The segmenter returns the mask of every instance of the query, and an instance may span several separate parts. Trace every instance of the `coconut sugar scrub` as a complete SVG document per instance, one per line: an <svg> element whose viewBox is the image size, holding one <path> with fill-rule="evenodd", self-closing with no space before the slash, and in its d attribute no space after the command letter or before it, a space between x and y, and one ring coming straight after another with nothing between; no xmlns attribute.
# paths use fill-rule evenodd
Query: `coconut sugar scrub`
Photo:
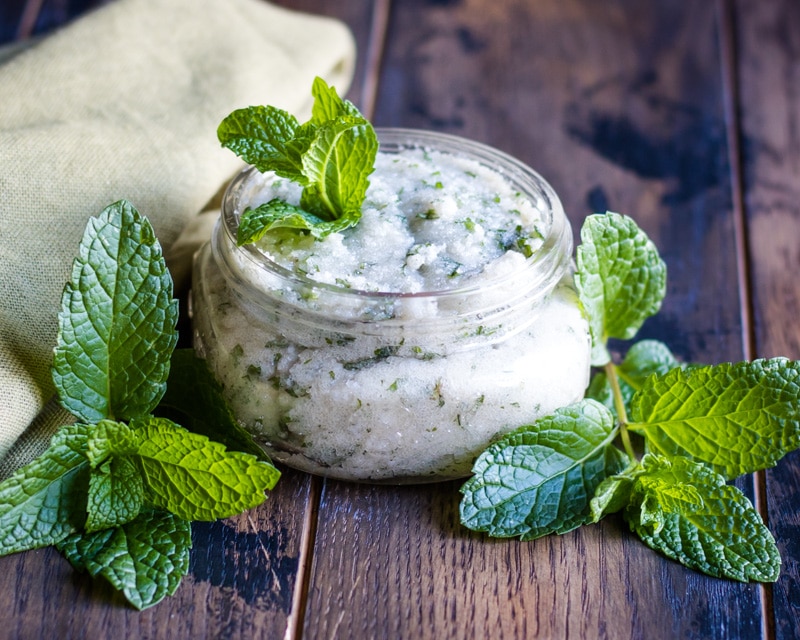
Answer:
<svg viewBox="0 0 800 640"><path fill-rule="evenodd" d="M380 146L358 225L319 238L287 231L266 235L253 244L236 246L237 228L243 212L275 197L297 204L301 189L291 181L249 168L230 184L213 240L197 257L193 304L196 346L222 384L234 414L275 460L305 471L341 479L378 482L420 482L467 476L474 458L500 435L581 398L588 383L590 339L571 281L571 230L555 193L536 173L497 150L450 136L415 131L387 130L379 132Z"/></svg>

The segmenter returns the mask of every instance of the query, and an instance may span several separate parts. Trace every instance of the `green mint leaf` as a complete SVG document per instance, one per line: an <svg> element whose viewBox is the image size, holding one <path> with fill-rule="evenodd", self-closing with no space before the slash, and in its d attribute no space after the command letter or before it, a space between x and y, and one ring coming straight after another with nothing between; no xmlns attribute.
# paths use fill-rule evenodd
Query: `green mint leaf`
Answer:
<svg viewBox="0 0 800 640"><path fill-rule="evenodd" d="M192 432L203 435L224 445L228 450L248 453L265 462L270 462L269 458L262 448L256 444L249 432L241 427L223 397L221 386L210 370L205 360L197 357L193 349L177 349L173 354L167 390L161 403L156 411L158 415L172 420Z"/></svg>
<svg viewBox="0 0 800 640"><path fill-rule="evenodd" d="M590 521L589 503L598 485L606 478L622 471L628 458L612 444L616 434L613 416L604 406L590 399L556 411L556 412L510 434L488 448L476 461L472 477L462 486L461 521L468 528L499 537L519 536L525 541L553 533L564 533Z"/></svg>
<svg viewBox="0 0 800 640"><path fill-rule="evenodd" d="M322 78L316 77L312 85L312 95L314 99L314 103L312 109L312 117L310 123L317 126L322 125L341 116L352 116L358 118L364 118L354 104L347 100L341 99L334 88L329 86Z"/></svg>
<svg viewBox="0 0 800 640"><path fill-rule="evenodd" d="M313 142L317 135L318 127L315 121L311 120L298 126L294 133L294 137L288 141L286 148L288 153L291 157L297 168L297 176L293 179L302 186L307 185L307 177L302 172L302 156L306 152Z"/></svg>
<svg viewBox="0 0 800 640"><path fill-rule="evenodd" d="M674 368L683 366L675 357L665 344L656 340L643 340L633 344L627 352L623 361L617 369L620 378L635 391L640 390L647 379L654 374L662 375Z"/></svg>
<svg viewBox="0 0 800 640"><path fill-rule="evenodd" d="M611 360L605 344L609 338L632 339L646 319L658 311L666 291L666 267L655 246L631 218L611 212L589 216L581 229L581 243L576 252L577 266L575 281L581 301L588 315L593 344L592 364L602 366Z"/></svg>
<svg viewBox="0 0 800 640"><path fill-rule="evenodd" d="M622 397L628 415L630 415L630 403L635 392L642 388L647 378L654 374L666 374L671 368L687 366L679 362L664 343L654 340L643 340L633 344L627 352L622 363L615 367ZM613 391L604 372L599 372L592 377L586 396L594 399L608 407L612 412L616 414L613 397Z"/></svg>
<svg viewBox="0 0 800 640"><path fill-rule="evenodd" d="M632 400L630 429L644 436L649 451L669 457L684 456L706 464L728 479L772 466L784 455L800 446L800 363L781 358L672 370L665 375L649 377L642 389Z"/></svg>
<svg viewBox="0 0 800 640"><path fill-rule="evenodd" d="M262 172L272 171L281 176L305 184L299 155L303 147L297 148L294 140L299 124L295 117L283 110L269 106L254 106L234 111L221 122L217 131L218 138L223 147L227 148Z"/></svg>
<svg viewBox="0 0 800 640"><path fill-rule="evenodd" d="M261 205L254 209L248 209L242 214L237 231L237 245L240 246L258 241L269 232L279 229L288 229L308 232L317 238L323 237L335 229L334 223L325 221L307 212L299 207L292 205L278 199L273 199L266 203Z"/></svg>
<svg viewBox="0 0 800 640"><path fill-rule="evenodd" d="M780 569L780 556L772 536L752 504L737 488L726 484L724 478L698 463L679 458L671 460L649 454L642 460L643 471L636 479L625 516L631 528L649 546L689 567L714 576L744 581L776 581Z"/></svg>
<svg viewBox="0 0 800 640"><path fill-rule="evenodd" d="M104 463L113 455L130 455L135 453L138 447L136 437L128 425L110 420L102 420L89 428L89 432L86 451L86 456L92 468L95 469Z"/></svg>
<svg viewBox="0 0 800 640"><path fill-rule="evenodd" d="M174 593L189 568L189 552L191 548L191 535L190 524L171 514L147 509L134 520L122 526L96 532L72 535L58 545L59 549L76 569L88 571L92 576L103 575L135 607L140 610L156 604L166 596Z"/></svg>
<svg viewBox="0 0 800 640"><path fill-rule="evenodd" d="M309 181L301 197L301 206L323 220L345 220L351 225L356 224L360 218L362 206L369 183L368 178L373 169L378 147L377 138L371 125L361 117L341 116L318 127L317 136L302 157L303 170Z"/></svg>
<svg viewBox="0 0 800 640"><path fill-rule="evenodd" d="M85 504L89 466L84 455L86 444L88 427L81 425L63 427L54 437L49 448L38 458L20 469L0 484L0 554L4 555L20 551L47 546L57 542L82 527L86 517Z"/></svg>
<svg viewBox="0 0 800 640"><path fill-rule="evenodd" d="M148 502L157 508L168 511L184 519L209 521L238 514L263 502L265 498L264 490L273 488L280 475L275 467L250 455L226 450L224 446L205 437L188 431L164 418L149 417L135 420L131 424L140 443L135 458L144 479Z"/></svg>
<svg viewBox="0 0 800 640"><path fill-rule="evenodd" d="M263 172L270 171L294 181L304 187L299 207L271 202L242 216L237 240L240 245L256 241L268 232L282 229L309 232L317 239L357 224L378 150L378 141L374 129L351 102L341 99L334 88L329 86L320 78L316 78L311 89L314 100L311 119L300 126L294 117L275 107L251 107L235 111L222 121L218 129L218 137L221 143Z"/></svg>
<svg viewBox="0 0 800 640"><path fill-rule="evenodd" d="M144 487L143 480L138 468L130 458L122 456L114 456L107 459L96 469L92 471L89 481L87 505L87 517L85 529L88 533L117 526L131 521L138 516L144 505Z"/></svg>
<svg viewBox="0 0 800 640"><path fill-rule="evenodd" d="M177 341L178 303L172 297L172 282L151 225L129 202L121 201L108 206L98 217L89 220L73 266L71 281L65 287L59 319L59 331L53 366L53 378L63 406L88 424L107 418L124 419L150 412L164 392L169 366L169 357Z"/></svg>
<svg viewBox="0 0 800 640"><path fill-rule="evenodd" d="M633 461L622 473L608 477L599 484L590 502L591 522L595 523L600 521L606 515L620 511L628 506L636 477L641 471L641 464L637 461Z"/></svg>
<svg viewBox="0 0 800 640"><path fill-rule="evenodd" d="M127 523L135 518L143 508L145 501L144 482L140 471L131 458L138 450L139 443L135 432L126 424L108 420L104 420L89 428L86 456L92 470L90 476L85 529L91 532Z"/></svg>

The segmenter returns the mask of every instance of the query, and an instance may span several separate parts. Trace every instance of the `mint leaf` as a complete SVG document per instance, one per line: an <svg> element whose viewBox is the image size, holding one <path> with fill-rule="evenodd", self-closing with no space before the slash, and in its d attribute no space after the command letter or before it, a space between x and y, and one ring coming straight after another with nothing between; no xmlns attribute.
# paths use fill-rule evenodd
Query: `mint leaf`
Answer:
<svg viewBox="0 0 800 640"><path fill-rule="evenodd" d="M620 365L614 365L618 378L621 393L627 413L630 414L630 403L635 392L642 388L643 384L650 375L667 373L671 368L687 366L679 362L664 343L654 340L643 340L633 344L627 352L623 361ZM613 391L604 372L599 372L593 376L589 387L585 395L600 402L616 413L613 397Z"/></svg>
<svg viewBox="0 0 800 640"><path fill-rule="evenodd" d="M303 154L302 159L304 174L309 181L302 195L301 206L323 220L340 222L337 231L357 223L369 183L368 176L372 173L379 144L373 128L352 103L339 97L334 88L328 86L322 78L316 77L312 87L314 102L310 124L315 126L314 135Z"/></svg>
<svg viewBox="0 0 800 640"><path fill-rule="evenodd" d="M110 420L103 420L94 425L90 425L89 430L86 451L86 456L92 469L96 469L105 462L113 455L129 455L135 453L138 447L136 436L128 425Z"/></svg>
<svg viewBox="0 0 800 640"><path fill-rule="evenodd" d="M706 464L728 479L772 466L784 455L800 446L800 363L781 358L672 370L665 375L650 377L632 401L630 430L644 435L649 451L669 457L684 456Z"/></svg>
<svg viewBox="0 0 800 640"><path fill-rule="evenodd" d="M268 202L253 209L246 210L241 216L237 230L237 245L240 246L258 241L269 232L279 229L289 229L309 232L316 238L322 237L335 229L332 223L323 220L298 207L277 199L273 199Z"/></svg>
<svg viewBox="0 0 800 640"><path fill-rule="evenodd" d="M129 458L122 456L115 456L108 459L90 474L85 531L92 532L117 526L131 521L138 516L144 504L144 487L143 480L138 468Z"/></svg>
<svg viewBox="0 0 800 640"><path fill-rule="evenodd" d="M263 502L265 498L264 491L273 487L281 474L270 464L244 453L226 451L224 446L205 437L188 431L164 418L149 417L135 420L131 423L138 440L138 448L134 458L144 478L147 501L155 507L168 511L186 520L213 520L238 514Z"/></svg>
<svg viewBox="0 0 800 640"><path fill-rule="evenodd" d="M738 489L725 483L724 478L700 464L680 458L669 460L660 456L646 455L642 462L643 472L637 477L625 515L632 529L646 544L689 567L711 575L743 581L755 580L769 582L777 579L780 568L780 556L772 536L754 507Z"/></svg>
<svg viewBox="0 0 800 640"><path fill-rule="evenodd" d="M636 391L640 390L649 376L655 374L665 374L672 369L683 366L675 357L667 346L662 342L655 340L643 340L633 344L627 352L623 361L617 368L618 373L624 382Z"/></svg>
<svg viewBox="0 0 800 640"><path fill-rule="evenodd" d="M331 87L321 78L317 76L313 82L311 92L314 99L314 103L312 109L312 117L310 123L317 126L323 125L327 122L335 119L341 116L350 116L363 119L362 115L352 102L340 98L334 88Z"/></svg>
<svg viewBox="0 0 800 640"><path fill-rule="evenodd" d="M64 538L81 527L85 519L85 500L87 488L89 467L84 455L88 427L81 425L63 427L53 438L50 446L40 457L20 469L0 484L0 554L4 555L16 552L50 545Z"/></svg>
<svg viewBox="0 0 800 640"><path fill-rule="evenodd" d="M358 223L361 213L361 207L369 184L368 177L372 171L379 143L370 124L361 117L341 116L319 127L316 137L302 158L304 174L308 177L308 183L301 197L301 206L323 220L340 220L351 225Z"/></svg>
<svg viewBox="0 0 800 640"><path fill-rule="evenodd" d="M228 148L248 163L254 165L260 172L273 171L279 175L303 184L304 178L300 161L300 151L291 145L299 125L297 119L286 111L270 106L254 106L234 111L221 122L217 131L218 138L223 147Z"/></svg>
<svg viewBox="0 0 800 640"><path fill-rule="evenodd" d="M249 432L241 427L224 399L221 386L210 370L205 360L197 357L193 349L177 349L173 354L167 390L157 410L158 415L172 420L192 432L203 435L222 444L229 450L248 453L265 462L271 462L263 449L256 444Z"/></svg>
<svg viewBox="0 0 800 640"><path fill-rule="evenodd" d="M105 418L125 419L148 413L163 395L169 366L169 356L176 343L177 301L172 298L172 283L151 225L126 200L109 205L98 217L89 220L73 266L71 281L65 286L59 318L59 331L53 366L53 378L63 406L85 422L92 423Z"/></svg>
<svg viewBox="0 0 800 640"><path fill-rule="evenodd" d="M612 444L616 434L613 416L604 406L590 399L556 411L556 412L510 434L488 448L476 461L472 477L462 486L461 521L466 527L500 537L520 536L525 541L553 533L564 533L590 520L589 503L598 485L607 477L622 471L628 458Z"/></svg>
<svg viewBox="0 0 800 640"><path fill-rule="evenodd" d="M130 457L137 452L139 444L136 435L128 425L108 420L104 420L95 425L90 426L86 450L86 456L91 469L87 505L86 531L91 532L127 523L137 517L145 502L144 482L140 471Z"/></svg>
<svg viewBox="0 0 800 640"><path fill-rule="evenodd" d="M135 607L141 610L157 603L166 596L174 593L189 568L189 553L191 546L191 535L190 524L171 514L147 509L134 520L122 526L93 533L73 535L59 544L59 549L76 569L88 571L92 576L102 575L118 590L122 591L128 601Z"/></svg>
<svg viewBox="0 0 800 640"><path fill-rule="evenodd" d="M272 171L304 187L299 207L273 201L244 214L237 235L239 245L257 241L266 233L280 229L308 232L318 239L358 223L378 148L378 140L373 128L352 103L343 99L320 78L316 78L311 88L314 101L311 120L299 126L294 117L275 107L252 107L235 111L222 121L218 129L219 141L262 172Z"/></svg>
<svg viewBox="0 0 800 640"><path fill-rule="evenodd" d="M590 503L591 522L596 523L609 514L618 512L628 506L636 478L641 472L641 464L637 461L633 461L623 472L606 478L597 487Z"/></svg>
<svg viewBox="0 0 800 640"><path fill-rule="evenodd" d="M581 229L582 244L577 248L575 281L581 301L588 315L593 344L592 365L603 366L611 360L605 344L609 338L632 339L646 319L658 311L666 291L666 267L655 246L631 218L611 212L605 214L588 216Z"/></svg>

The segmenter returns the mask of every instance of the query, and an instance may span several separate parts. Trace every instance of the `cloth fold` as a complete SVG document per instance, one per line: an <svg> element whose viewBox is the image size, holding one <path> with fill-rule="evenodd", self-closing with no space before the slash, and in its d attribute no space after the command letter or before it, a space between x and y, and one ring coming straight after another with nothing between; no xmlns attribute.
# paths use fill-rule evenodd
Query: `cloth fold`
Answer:
<svg viewBox="0 0 800 640"><path fill-rule="evenodd" d="M312 80L317 74L345 94L352 76L355 48L350 32L336 20L284 10L261 0L116 0L10 57L0 67L0 355L0 478L36 455L54 428L66 418L52 403L53 389L50 372L61 294L87 220L113 202L125 197L150 219L163 246L168 249L190 217L200 211L242 163L230 152L219 147L215 128L230 111L251 104L273 104L304 118L310 113ZM37 436L20 437L30 424Z"/></svg>

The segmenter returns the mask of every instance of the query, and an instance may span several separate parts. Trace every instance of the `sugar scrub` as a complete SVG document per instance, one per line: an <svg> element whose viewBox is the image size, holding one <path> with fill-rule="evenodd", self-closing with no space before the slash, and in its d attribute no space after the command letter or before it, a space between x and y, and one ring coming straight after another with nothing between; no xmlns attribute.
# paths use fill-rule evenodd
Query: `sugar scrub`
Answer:
<svg viewBox="0 0 800 640"><path fill-rule="evenodd" d="M228 189L213 240L197 255L192 305L196 349L214 371L238 420L276 461L301 470L340 479L375 482L422 482L467 476L475 456L500 435L582 397L588 383L590 338L571 280L572 233L558 198L544 180L524 165L491 148L451 136L409 130L377 130L381 145L359 225L318 240L292 232L268 234L254 245L235 246L236 231L242 211L277 197L297 205L301 189L290 181L249 169L238 176Z"/></svg>

